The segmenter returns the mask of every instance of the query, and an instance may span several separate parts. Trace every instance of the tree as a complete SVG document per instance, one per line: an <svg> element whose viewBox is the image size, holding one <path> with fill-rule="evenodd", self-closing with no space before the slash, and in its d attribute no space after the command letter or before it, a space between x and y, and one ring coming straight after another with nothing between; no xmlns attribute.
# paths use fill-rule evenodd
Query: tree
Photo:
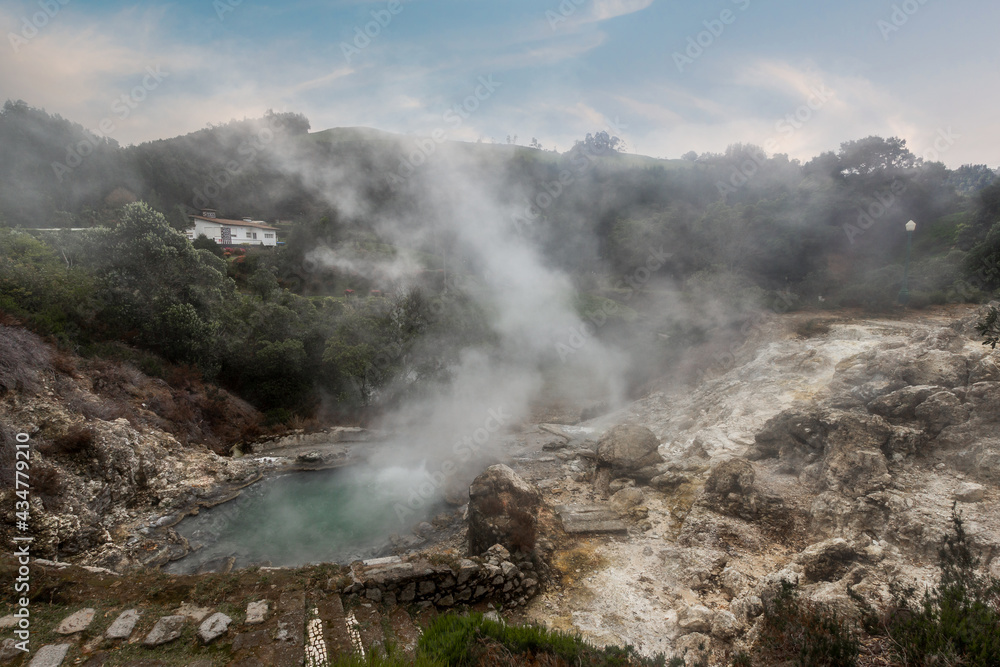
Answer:
<svg viewBox="0 0 1000 667"><path fill-rule="evenodd" d="M990 307L976 326L978 333L984 337L984 345L990 345L994 350L1000 342L1000 310L996 307Z"/></svg>
<svg viewBox="0 0 1000 667"><path fill-rule="evenodd" d="M623 144L622 140L616 136L612 136L606 131L601 131L594 134L588 133L583 141L577 141L573 149L582 149L594 154L617 153Z"/></svg>
<svg viewBox="0 0 1000 667"><path fill-rule="evenodd" d="M170 227L165 217L140 201L123 207L116 226L94 230L94 253L87 261L97 280L99 300L102 304L102 319L109 334L128 338L162 352L171 360L200 364L207 370L213 358L211 335L216 322L235 295L235 284L220 271L221 260L207 251L195 249L185 236Z"/></svg>
<svg viewBox="0 0 1000 667"><path fill-rule="evenodd" d="M998 174L986 165L963 165L948 175L948 183L955 188L957 192L964 194L970 194L978 192L989 186L997 181Z"/></svg>
<svg viewBox="0 0 1000 667"><path fill-rule="evenodd" d="M222 247L212 239L210 239L204 234L200 234L192 243L194 248L207 250L216 256L221 258L225 255Z"/></svg>
<svg viewBox="0 0 1000 667"><path fill-rule="evenodd" d="M870 136L863 139L842 143L838 156L841 173L849 175L867 175L877 172L882 172L914 168L920 161L906 147L906 140L896 137L886 139L876 136Z"/></svg>

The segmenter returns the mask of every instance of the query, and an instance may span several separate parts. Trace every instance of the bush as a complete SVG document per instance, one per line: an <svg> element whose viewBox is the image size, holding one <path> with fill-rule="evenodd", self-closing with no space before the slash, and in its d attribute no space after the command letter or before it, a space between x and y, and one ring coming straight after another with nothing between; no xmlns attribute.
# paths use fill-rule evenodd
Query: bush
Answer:
<svg viewBox="0 0 1000 667"><path fill-rule="evenodd" d="M983 345L989 345L994 350L1000 342L1000 309L992 305L982 316L976 327L978 333L983 336L984 340Z"/></svg>
<svg viewBox="0 0 1000 667"><path fill-rule="evenodd" d="M293 418L293 413L289 410L285 408L276 408L267 411L264 415L263 426L268 427L289 423Z"/></svg>
<svg viewBox="0 0 1000 667"><path fill-rule="evenodd" d="M631 646L596 648L586 643L578 636L530 625L516 626L490 620L477 612L464 616L445 614L434 619L421 637L418 647L419 655L453 667L470 667L481 665L563 664L559 660L572 665L600 667L653 666L663 667L665 660L662 656L654 659L643 658ZM540 656L557 659L542 661Z"/></svg>
<svg viewBox="0 0 1000 667"><path fill-rule="evenodd" d="M761 624L759 645L752 664L744 659L742 664L771 665L791 660L802 667L855 667L860 649L860 643L849 625L835 614L813 604L799 600L793 585L782 581L782 589L771 603L766 605Z"/></svg>
<svg viewBox="0 0 1000 667"><path fill-rule="evenodd" d="M36 464L31 468L30 485L32 494L37 495L49 511L56 509L61 505L60 495L63 488L62 476L56 468L46 464Z"/></svg>
<svg viewBox="0 0 1000 667"><path fill-rule="evenodd" d="M91 448L94 442L94 433L87 425L78 424L72 426L64 433L50 440L45 446L41 448L44 454L70 456L86 452Z"/></svg>
<svg viewBox="0 0 1000 667"><path fill-rule="evenodd" d="M939 552L941 573L938 587L926 592L918 605L911 600L912 590L898 594L897 604L901 612L896 614L888 632L904 664L917 666L944 665L966 665L972 667L984 667L1000 665L1000 580L979 573L980 560L974 555L960 515L953 508L952 519L954 533L947 536Z"/></svg>

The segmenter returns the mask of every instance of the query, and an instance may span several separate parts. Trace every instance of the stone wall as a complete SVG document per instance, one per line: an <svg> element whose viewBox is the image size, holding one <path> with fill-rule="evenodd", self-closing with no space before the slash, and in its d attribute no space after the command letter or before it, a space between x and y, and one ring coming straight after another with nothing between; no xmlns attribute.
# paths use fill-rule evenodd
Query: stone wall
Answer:
<svg viewBox="0 0 1000 667"><path fill-rule="evenodd" d="M535 557L518 554L512 555L500 545L494 545L480 557L456 559L452 562L432 562L425 557L415 556L407 560L393 557L356 562L351 568L351 583L341 590L344 595L362 597L377 603L394 604L415 604L419 606L434 606L445 609L458 604L471 604L483 601L501 602L506 608L523 605L540 590L542 581L547 577L547 567Z"/></svg>

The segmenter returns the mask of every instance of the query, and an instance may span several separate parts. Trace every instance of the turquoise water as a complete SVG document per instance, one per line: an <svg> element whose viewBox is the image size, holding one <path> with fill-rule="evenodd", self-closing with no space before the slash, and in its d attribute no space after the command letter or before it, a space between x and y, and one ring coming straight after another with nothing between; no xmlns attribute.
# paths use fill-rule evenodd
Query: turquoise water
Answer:
<svg viewBox="0 0 1000 667"><path fill-rule="evenodd" d="M419 495L422 483L428 479L417 471L393 468L378 470L364 467L315 472L297 472L261 482L245 489L240 498L183 520L175 529L198 550L163 569L175 573L192 572L213 561L234 556L236 568L254 565L292 566L322 562L349 562L356 559L391 554L390 535L409 534L415 526L441 510L441 506Z"/></svg>

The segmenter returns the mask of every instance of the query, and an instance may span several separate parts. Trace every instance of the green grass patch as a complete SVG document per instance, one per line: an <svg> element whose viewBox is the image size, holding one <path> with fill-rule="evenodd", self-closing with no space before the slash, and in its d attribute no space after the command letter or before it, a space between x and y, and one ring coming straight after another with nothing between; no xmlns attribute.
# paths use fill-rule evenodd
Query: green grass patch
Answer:
<svg viewBox="0 0 1000 667"><path fill-rule="evenodd" d="M465 616L450 614L437 617L426 630L419 643L419 655L450 667L470 667L483 664L492 664L502 655L511 659L510 664L530 664L526 657L544 655L559 659L570 665L584 665L597 667L665 665L665 658L649 659L643 658L631 647L607 647L599 649L587 643L579 636L531 625L515 626L485 618L482 614L475 613Z"/></svg>

